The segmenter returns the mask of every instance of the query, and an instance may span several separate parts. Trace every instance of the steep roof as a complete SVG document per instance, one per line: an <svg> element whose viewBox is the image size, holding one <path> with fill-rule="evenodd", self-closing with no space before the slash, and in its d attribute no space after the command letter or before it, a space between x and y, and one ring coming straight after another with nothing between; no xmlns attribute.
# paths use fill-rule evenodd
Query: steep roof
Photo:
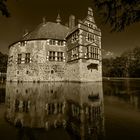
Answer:
<svg viewBox="0 0 140 140"><path fill-rule="evenodd" d="M23 37L22 40L28 40L41 39L45 39L49 38L61 40L64 40L69 31L69 28L59 23L49 22L45 23L43 23L37 26L37 28Z"/></svg>

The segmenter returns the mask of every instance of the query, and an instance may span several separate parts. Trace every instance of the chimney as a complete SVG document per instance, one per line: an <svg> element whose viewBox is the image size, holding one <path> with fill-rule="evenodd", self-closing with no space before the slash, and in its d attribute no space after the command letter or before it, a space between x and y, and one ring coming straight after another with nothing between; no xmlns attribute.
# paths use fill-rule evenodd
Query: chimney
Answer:
<svg viewBox="0 0 140 140"><path fill-rule="evenodd" d="M43 17L42 19L43 25L46 24L46 17Z"/></svg>
<svg viewBox="0 0 140 140"><path fill-rule="evenodd" d="M75 27L75 16L74 15L70 15L69 20L69 28L71 29Z"/></svg>

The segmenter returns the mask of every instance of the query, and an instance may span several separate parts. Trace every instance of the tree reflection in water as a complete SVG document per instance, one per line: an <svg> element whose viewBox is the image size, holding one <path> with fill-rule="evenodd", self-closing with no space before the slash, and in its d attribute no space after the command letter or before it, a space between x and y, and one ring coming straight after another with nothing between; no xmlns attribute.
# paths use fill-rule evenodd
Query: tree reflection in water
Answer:
<svg viewBox="0 0 140 140"><path fill-rule="evenodd" d="M61 130L68 135L70 135L68 139L72 139L91 140L91 139L98 140L103 138L104 134L104 117L103 98L102 83L98 82L92 83L76 83L52 82L47 83L6 83L6 113L5 117L7 121L11 123L18 128L18 139L33 139L31 140L38 139L45 139L48 137L49 133L53 133L54 136L57 133L61 134L60 131ZM62 139L61 135L58 136ZM58 139L57 137L53 139Z"/></svg>

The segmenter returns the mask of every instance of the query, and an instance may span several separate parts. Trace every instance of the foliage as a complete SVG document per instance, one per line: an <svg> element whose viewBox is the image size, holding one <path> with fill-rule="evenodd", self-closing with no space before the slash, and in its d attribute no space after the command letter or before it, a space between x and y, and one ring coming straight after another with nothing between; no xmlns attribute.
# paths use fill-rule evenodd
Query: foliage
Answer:
<svg viewBox="0 0 140 140"><path fill-rule="evenodd" d="M112 29L112 31L122 31L127 26L140 21L140 0L93 0L97 9L98 12L99 10L99 15L100 13L103 20L103 23L109 23L111 25Z"/></svg>
<svg viewBox="0 0 140 140"><path fill-rule="evenodd" d="M120 57L105 59L103 59L103 76L108 77L140 77L140 47L135 47L134 49L123 53Z"/></svg>
<svg viewBox="0 0 140 140"><path fill-rule="evenodd" d="M0 11L3 16L9 17L10 15L10 13L9 12L6 4L7 0L0 0Z"/></svg>
<svg viewBox="0 0 140 140"><path fill-rule="evenodd" d="M3 55L0 51L0 72L2 72L6 73L7 69L7 65L8 55L4 54Z"/></svg>

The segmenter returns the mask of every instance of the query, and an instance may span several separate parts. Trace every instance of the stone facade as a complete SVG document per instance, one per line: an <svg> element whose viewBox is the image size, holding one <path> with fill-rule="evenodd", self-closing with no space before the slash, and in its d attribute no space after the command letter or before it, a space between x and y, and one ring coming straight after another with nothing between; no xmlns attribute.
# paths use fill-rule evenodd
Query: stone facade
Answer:
<svg viewBox="0 0 140 140"><path fill-rule="evenodd" d="M9 56L7 72L7 81L67 81L76 81L80 82L93 81L102 81L102 72L101 49L101 31L97 27L94 20L92 8L88 8L88 12L87 17L83 20L79 20L76 26L75 23L75 17L70 15L69 22L69 27L65 26L61 24L60 16L57 17L56 23L50 22L46 22L43 19L43 23L38 26L34 31L25 34L21 40L16 42L9 46Z"/></svg>

